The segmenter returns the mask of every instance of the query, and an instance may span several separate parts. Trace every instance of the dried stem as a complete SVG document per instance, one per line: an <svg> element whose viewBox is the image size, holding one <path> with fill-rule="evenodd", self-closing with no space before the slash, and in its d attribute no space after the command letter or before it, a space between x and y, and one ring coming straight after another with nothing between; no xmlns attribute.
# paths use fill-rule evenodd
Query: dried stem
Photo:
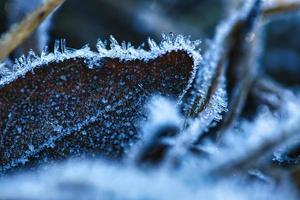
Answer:
<svg viewBox="0 0 300 200"><path fill-rule="evenodd" d="M225 116L219 129L219 134L224 132L224 130L230 128L235 121L239 116L244 106L247 97L258 72L257 71L258 65L256 67L258 58L257 51L260 51L254 48L261 46L255 42L259 41L259 35L260 31L256 21L260 16L265 17L289 11L294 11L300 9L300 1L291 3L285 2L279 3L274 6L265 8L259 13L259 7L253 7L249 14L246 18L244 22L235 25L235 27L233 26L231 34L228 36L232 38L232 44L230 47L228 56L228 64L227 75L229 94L229 112ZM254 35L252 43L247 41L247 40L252 37Z"/></svg>
<svg viewBox="0 0 300 200"><path fill-rule="evenodd" d="M265 17L269 17L278 14L287 13L285 12L299 11L300 9L300 1L296 1L292 2L279 3L274 6L272 6L264 8L263 12L263 16Z"/></svg>
<svg viewBox="0 0 300 200"><path fill-rule="evenodd" d="M31 35L31 34L46 17L59 6L65 1L63 0L46 0L43 4L30 14L18 24L12 26L8 32L1 36L0 41L0 61L1 61L5 58L17 47L27 38Z"/></svg>
<svg viewBox="0 0 300 200"><path fill-rule="evenodd" d="M227 56L227 60L228 66L226 72L228 83L229 102L228 111L225 116L221 126L221 131L225 129L230 128L231 126L240 114L244 104L252 83L257 74L257 66L253 62L255 55L253 48L255 38L253 39L248 39L252 37L252 36L257 37L254 33L255 30L256 32L257 22L260 15L260 10L261 2L257 0L249 12L248 16L243 20L237 23L233 28L230 36L232 43L229 48Z"/></svg>

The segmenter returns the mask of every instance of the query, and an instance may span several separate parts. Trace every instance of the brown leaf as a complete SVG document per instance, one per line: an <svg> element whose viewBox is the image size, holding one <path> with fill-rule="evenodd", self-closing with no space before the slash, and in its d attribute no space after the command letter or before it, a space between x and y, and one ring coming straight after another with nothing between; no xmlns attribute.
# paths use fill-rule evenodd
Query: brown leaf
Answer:
<svg viewBox="0 0 300 200"><path fill-rule="evenodd" d="M143 109L145 102L152 96L158 94L178 99L187 88L193 76L195 59L188 51L174 49L147 61L139 59L127 60L116 58L104 57L100 59L96 67L89 68L84 58L70 58L59 61L53 61L38 67L0 88L0 161L3 171L30 160L29 164L62 159L69 157L88 156L92 157L98 155L113 157L121 157L130 144L139 138L138 129L138 123L146 114Z"/></svg>

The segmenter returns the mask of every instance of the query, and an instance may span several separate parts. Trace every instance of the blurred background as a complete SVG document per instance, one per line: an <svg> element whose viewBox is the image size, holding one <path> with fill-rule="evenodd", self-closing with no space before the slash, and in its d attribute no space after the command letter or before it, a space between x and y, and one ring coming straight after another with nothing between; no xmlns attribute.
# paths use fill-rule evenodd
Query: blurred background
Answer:
<svg viewBox="0 0 300 200"><path fill-rule="evenodd" d="M193 40L198 39L202 40L203 49L205 50L206 44L213 37L215 29L218 23L228 15L233 7L238 8L239 5L245 1L241 0L84 0L67 0L57 11L52 17L50 27L49 25L50 36L48 43L51 50L55 39L66 38L68 47L79 48L88 43L94 50L97 39L108 39L111 34L119 41L130 41L135 47L145 42L149 36L159 42L162 33L167 33L171 32L178 34L190 35ZM300 18L299 14L293 14L276 17L276 19L266 23L263 43L265 51L262 57L262 70L284 85L294 88L299 88L300 82ZM40 0L0 0L1 11L0 16L0 31L3 33L13 22L21 19L22 14L20 10L9 5L13 2L22 2L28 11L33 9ZM17 52L15 57L19 56Z"/></svg>

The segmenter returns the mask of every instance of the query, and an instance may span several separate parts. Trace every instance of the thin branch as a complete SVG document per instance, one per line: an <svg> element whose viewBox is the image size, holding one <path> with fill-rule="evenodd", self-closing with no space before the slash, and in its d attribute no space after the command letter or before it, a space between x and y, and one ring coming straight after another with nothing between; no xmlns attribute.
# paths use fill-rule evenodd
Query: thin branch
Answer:
<svg viewBox="0 0 300 200"><path fill-rule="evenodd" d="M263 16L265 17L269 17L278 14L286 13L288 12L299 11L300 9L300 1L292 1L294 2L279 3L273 6L271 6L264 8L263 12Z"/></svg>
<svg viewBox="0 0 300 200"><path fill-rule="evenodd" d="M27 38L31 35L31 34L43 21L47 16L65 1L66 0L46 0L44 3L33 12L26 17L18 24L12 26L8 32L1 36L0 41L0 61L1 61L5 58L17 47Z"/></svg>

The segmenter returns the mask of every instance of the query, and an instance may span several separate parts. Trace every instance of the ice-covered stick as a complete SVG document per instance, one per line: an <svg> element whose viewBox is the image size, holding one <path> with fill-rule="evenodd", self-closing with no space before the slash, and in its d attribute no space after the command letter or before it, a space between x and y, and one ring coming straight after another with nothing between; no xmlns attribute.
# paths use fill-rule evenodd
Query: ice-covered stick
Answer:
<svg viewBox="0 0 300 200"><path fill-rule="evenodd" d="M213 168L209 174L225 177L252 169L254 167L258 167L262 160L272 153L274 149L292 144L295 141L299 139L300 123L300 114L295 110L299 110L298 96L294 95L285 89L281 95L282 101L279 112L276 114L281 116L277 117L269 113L260 115L254 122L246 131L247 138L242 138L240 141L237 137L234 141L234 144L231 144L229 137L225 138L225 144L232 147L234 145L240 148L239 152L230 150L229 151L223 150L222 155L227 155L227 157ZM264 121L260 120L264 119Z"/></svg>
<svg viewBox="0 0 300 200"><path fill-rule="evenodd" d="M221 113L227 105L226 100L226 94L224 81L226 77L229 86L227 88L229 102L228 112L223 116L225 119L221 121L216 129L211 131L207 131L207 126L202 126L206 128L199 133L199 137L195 143L201 143L202 139L208 136L213 136L212 131L218 130L224 124L232 124L233 120L238 116L246 96L249 85L256 72L255 67L251 67L251 55L257 53L253 51L253 32L253 26L259 15L260 5L261 1L257 0L248 2L241 11L236 12L218 26L214 39L205 55L200 69L204 69L197 72L196 78L191 91L202 91L197 93L191 93L191 95L186 97L192 97L191 101L192 103L185 108L186 116L199 119L207 119L208 115L213 120L218 120L222 119ZM222 107L216 108L216 102L218 102L223 99L223 103L219 103ZM231 92L235 87L235 93ZM218 110L217 115L213 113ZM246 62L246 66L242 65ZM232 73L234 77L230 77Z"/></svg>
<svg viewBox="0 0 300 200"><path fill-rule="evenodd" d="M258 0L252 2L252 4L246 16L240 20L235 23L229 35L229 40L226 59L227 68L226 71L226 77L228 81L227 89L229 98L228 105L228 111L225 115L219 133L222 133L226 129L231 127L235 121L242 111L249 91L254 80L257 75L258 71L258 64L254 61L259 55L259 50L257 50L255 44L258 39L258 23L259 17L261 13L261 6L262 2Z"/></svg>
<svg viewBox="0 0 300 200"><path fill-rule="evenodd" d="M231 38L231 43L228 50L227 59L228 66L227 68L227 72L229 104L228 109L230 111L225 114L221 127L218 132L221 133L226 129L230 128L242 111L248 94L258 74L258 72L260 56L262 50L260 42L261 22L262 18L274 14L278 14L289 11L300 9L300 0L294 0L274 1L270 4L257 0L252 2L253 6L243 20L235 22L228 37Z"/></svg>
<svg viewBox="0 0 300 200"><path fill-rule="evenodd" d="M7 57L10 53L26 39L38 26L54 9L61 5L64 1L65 0L46 0L43 4L30 14L18 24L11 27L9 31L1 36L0 41L0 61Z"/></svg>

